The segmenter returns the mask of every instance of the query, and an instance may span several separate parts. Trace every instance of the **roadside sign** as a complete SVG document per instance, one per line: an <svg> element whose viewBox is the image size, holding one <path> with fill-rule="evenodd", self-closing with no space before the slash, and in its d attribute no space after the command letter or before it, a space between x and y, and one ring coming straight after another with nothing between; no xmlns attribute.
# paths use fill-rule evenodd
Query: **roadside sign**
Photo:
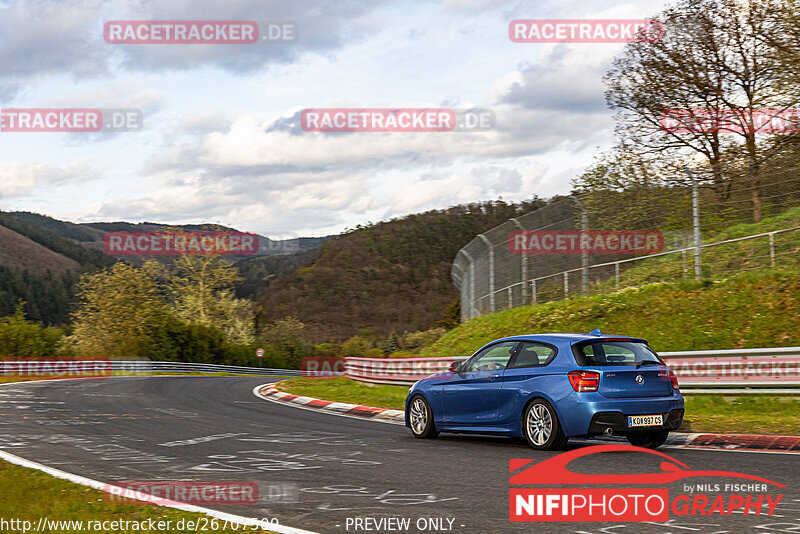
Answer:
<svg viewBox="0 0 800 534"><path fill-rule="evenodd" d="M264 355L264 349L262 348L258 348L256 351L256 355L258 358L262 358Z"/></svg>

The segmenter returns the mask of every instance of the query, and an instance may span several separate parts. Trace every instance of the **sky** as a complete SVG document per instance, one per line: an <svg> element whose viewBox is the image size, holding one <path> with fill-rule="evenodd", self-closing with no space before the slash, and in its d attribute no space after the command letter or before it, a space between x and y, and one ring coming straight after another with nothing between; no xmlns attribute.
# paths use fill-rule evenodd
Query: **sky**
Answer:
<svg viewBox="0 0 800 534"><path fill-rule="evenodd" d="M0 2L0 108L127 108L141 111L142 128L130 132L0 132L0 211L31 211L74 222L121 221L178 224L213 222L278 239L336 234L354 226L462 203L502 198L511 201L569 193L571 180L614 144L613 114L604 103L602 76L625 45L609 43L512 43L507 27L513 19L641 19L657 15L664 5L661 1L624 2L465 0L412 1L340 0L336 1L190 0L88 1ZM300 128L300 112L310 108L473 108L491 109L496 119L495 127L482 132L308 132ZM104 23L115 20L200 20L290 21L297 29L296 40L266 44L110 44L103 37Z"/></svg>

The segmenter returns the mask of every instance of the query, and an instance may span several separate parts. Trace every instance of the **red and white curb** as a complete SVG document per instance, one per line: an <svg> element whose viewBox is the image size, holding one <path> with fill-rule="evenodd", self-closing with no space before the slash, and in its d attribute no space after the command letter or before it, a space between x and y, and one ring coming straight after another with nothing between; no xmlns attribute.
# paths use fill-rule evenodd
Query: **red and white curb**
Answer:
<svg viewBox="0 0 800 534"><path fill-rule="evenodd" d="M739 434L722 434L692 433L688 434L672 433L667 442L667 446L701 449L720 449L734 451L800 453L800 436L761 435Z"/></svg>
<svg viewBox="0 0 800 534"><path fill-rule="evenodd" d="M322 400L309 397L294 395L278 390L275 383L256 386L253 391L254 395L262 399L301 408L337 415L373 420L381 422L404 425L406 420L403 411Z"/></svg>
<svg viewBox="0 0 800 534"><path fill-rule="evenodd" d="M800 453L800 436L756 435L742 434L679 433L673 431L665 444L666 447L705 450L776 453ZM354 417L401 425L405 425L404 411L394 410L322 400L310 397L295 395L278 390L275 383L256 386L253 392L257 397L274 402L335 415ZM624 441L624 438L602 436L596 439L603 441Z"/></svg>

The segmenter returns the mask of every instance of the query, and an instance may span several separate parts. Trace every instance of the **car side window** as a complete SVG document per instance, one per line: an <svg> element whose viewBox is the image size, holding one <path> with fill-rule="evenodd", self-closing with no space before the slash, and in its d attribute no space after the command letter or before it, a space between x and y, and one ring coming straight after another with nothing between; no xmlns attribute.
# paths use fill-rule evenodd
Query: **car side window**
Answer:
<svg viewBox="0 0 800 534"><path fill-rule="evenodd" d="M487 371L502 370L506 368L511 357L518 343L514 341L498 343L484 349L469 360L464 372Z"/></svg>
<svg viewBox="0 0 800 534"><path fill-rule="evenodd" d="M556 352L553 347L539 343L533 342L522 342L518 352L511 365L512 368L516 368L537 367L547 365L552 359Z"/></svg>

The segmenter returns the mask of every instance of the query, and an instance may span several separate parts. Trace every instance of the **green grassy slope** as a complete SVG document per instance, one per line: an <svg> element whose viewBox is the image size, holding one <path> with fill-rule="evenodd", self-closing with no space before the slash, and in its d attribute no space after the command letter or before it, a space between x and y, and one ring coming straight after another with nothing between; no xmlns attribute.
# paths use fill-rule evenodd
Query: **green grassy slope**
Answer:
<svg viewBox="0 0 800 534"><path fill-rule="evenodd" d="M575 298L538 305L522 307L476 318L452 330L423 352L427 355L466 355L495 338L526 333L561 332L588 332L596 328L608 333L644 337L656 350L663 351L788 346L800 345L800 272L793 268L781 270L765 269L736 275L722 280L701 282L689 281L653 284L609 294Z"/></svg>

